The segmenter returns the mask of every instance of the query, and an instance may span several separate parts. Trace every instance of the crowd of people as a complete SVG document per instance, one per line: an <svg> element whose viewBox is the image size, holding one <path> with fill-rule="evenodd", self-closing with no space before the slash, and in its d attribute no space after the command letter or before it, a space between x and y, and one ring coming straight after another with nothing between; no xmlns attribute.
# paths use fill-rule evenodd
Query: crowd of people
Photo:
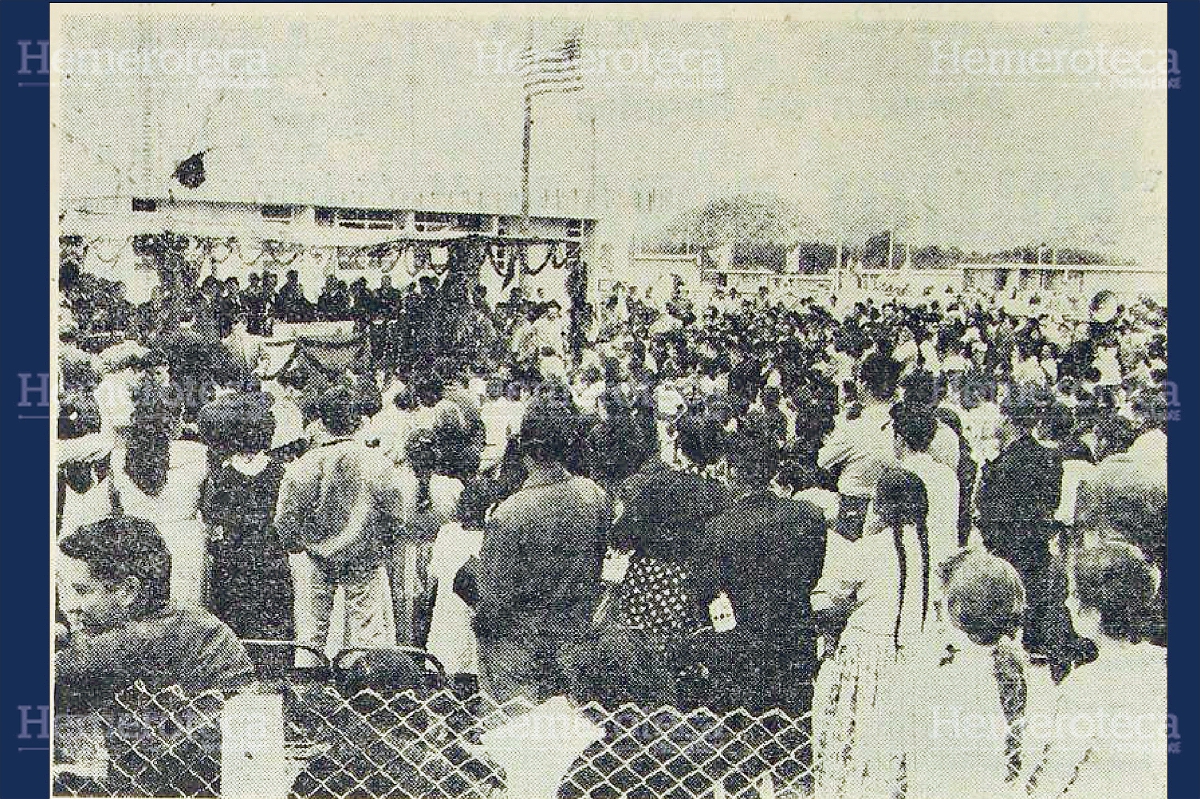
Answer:
<svg viewBox="0 0 1200 799"><path fill-rule="evenodd" d="M619 287L600 305L585 348L572 352L557 304L516 292L500 305L453 277L422 279L406 290L327 285L313 307L290 275L269 303L237 301L237 288L207 278L186 328L195 338L181 350L178 329L141 328L98 354L83 349L82 309L68 308L61 326L59 399L59 603L58 691L96 703L121 680L225 684L289 665L274 648L244 649L239 640L298 640L318 650L417 645L497 699L574 700L811 714L813 788L818 796L1165 795L1166 432L1173 401L1166 378L1166 308L1101 292L1086 318L1003 310L983 294L776 303L766 294L693 299L682 286L664 301ZM342 374L271 372L246 346L278 322L348 319L370 346ZM179 396L185 375L206 386L199 398ZM1138 735L1112 734L1113 715L1129 719ZM175 647L145 643L162 635L180 639Z"/></svg>

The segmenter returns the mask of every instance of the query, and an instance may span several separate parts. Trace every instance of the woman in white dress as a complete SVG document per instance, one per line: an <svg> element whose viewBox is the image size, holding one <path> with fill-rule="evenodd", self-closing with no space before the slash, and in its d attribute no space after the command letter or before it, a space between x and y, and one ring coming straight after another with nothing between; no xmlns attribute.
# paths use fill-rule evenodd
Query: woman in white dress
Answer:
<svg viewBox="0 0 1200 799"><path fill-rule="evenodd" d="M1109 542L1079 550L1074 556L1068 605L1076 632L1096 643L1098 658L1072 670L1062 684L1051 735L1029 773L1027 789L1032 797L1111 797L1149 799L1167 796L1168 717L1166 650L1145 640L1158 588L1158 573L1139 549L1125 542Z"/></svg>
<svg viewBox="0 0 1200 799"><path fill-rule="evenodd" d="M418 429L410 434L405 445L405 460L396 468L396 478L403 501L403 530L388 566L395 617L397 643L425 647L430 627L430 600L434 599L432 583L436 575L433 571L434 543L442 529L456 518L463 485L460 481L441 473L445 467L445 454L439 453L432 430Z"/></svg>
<svg viewBox="0 0 1200 799"><path fill-rule="evenodd" d="M951 626L945 637L930 638L929 645L908 661L908 681L910 746L905 758L909 799L954 799L958 797L1001 797L1019 794L1026 714L1037 691L1030 691L1027 665L1017 637L1025 603L1025 592L1018 573L1009 563L982 550L960 550L943 565L944 589Z"/></svg>
<svg viewBox="0 0 1200 799"><path fill-rule="evenodd" d="M129 419L113 419L116 440L107 477L64 507L62 535L68 534L82 526L114 514L133 516L152 522L165 541L172 557L171 580L171 601L179 606L202 608L207 568L206 528L199 515L200 494L207 471L206 446L197 442L176 440L182 427L182 404L169 387L148 378L134 386Z"/></svg>
<svg viewBox="0 0 1200 799"><path fill-rule="evenodd" d="M926 520L928 503L922 479L908 471L889 467L880 478L868 514L864 536L852 544L829 548L822 577L812 598L813 606L824 627L828 619L849 616L833 657L822 664L814 688L813 725L813 753L816 795L841 798L891 796L903 785L906 709L903 693L904 664L910 651L921 646L927 624L932 627L929 550Z"/></svg>
<svg viewBox="0 0 1200 799"><path fill-rule="evenodd" d="M474 584L469 578L460 590L457 584L460 571L474 558L478 558L481 550L486 513L500 493L485 481L478 481L467 486L460 497L458 511L455 519L442 525L434 542L428 574L435 583L435 599L426 649L440 660L450 675L479 675L478 644L473 625Z"/></svg>

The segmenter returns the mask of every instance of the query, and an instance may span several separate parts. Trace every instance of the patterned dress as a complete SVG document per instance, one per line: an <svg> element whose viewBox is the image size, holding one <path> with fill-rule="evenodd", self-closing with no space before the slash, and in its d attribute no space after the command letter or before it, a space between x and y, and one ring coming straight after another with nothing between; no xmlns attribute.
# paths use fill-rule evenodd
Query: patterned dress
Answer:
<svg viewBox="0 0 1200 799"><path fill-rule="evenodd" d="M694 592L690 570L678 563L642 555L633 558L621 587L617 608L618 618L624 626L641 629L649 642L662 654L668 654L674 646L696 628Z"/></svg>
<svg viewBox="0 0 1200 799"><path fill-rule="evenodd" d="M922 565L920 556L905 558L905 592L901 595L900 565L892 531L882 531L829 550L817 592L852 598L852 611L833 657L823 662L814 685L813 714L813 752L816 795L845 799L901 796L905 791L905 759L909 702L905 677L909 653L927 646L922 596ZM904 527L902 545L907 553L919 552L916 528Z"/></svg>

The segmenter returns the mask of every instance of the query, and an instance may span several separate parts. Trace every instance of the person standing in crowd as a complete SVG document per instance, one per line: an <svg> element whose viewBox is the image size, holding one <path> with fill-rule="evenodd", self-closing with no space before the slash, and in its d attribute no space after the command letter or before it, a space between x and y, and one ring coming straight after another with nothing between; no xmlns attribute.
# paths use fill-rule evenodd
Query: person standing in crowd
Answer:
<svg viewBox="0 0 1200 799"><path fill-rule="evenodd" d="M1060 502L1054 518L1066 527L1073 526L1079 486L1095 472L1093 453L1079 434L1073 412L1060 400L1048 407L1034 431L1039 441L1060 454L1063 464L1063 479Z"/></svg>
<svg viewBox="0 0 1200 799"><path fill-rule="evenodd" d="M354 323L354 329L358 335L370 336L370 322L377 312L374 294L367 285L366 277L359 277L348 288L349 301L348 316Z"/></svg>
<svg viewBox="0 0 1200 799"><path fill-rule="evenodd" d="M481 552L486 515L495 498L494 484L484 481L477 481L465 487L460 496L455 517L443 524L437 532L430 557L428 572L434 596L428 639L426 649L441 661L448 674L473 683L477 689L480 672L477 637L473 625L476 605L478 601L478 560Z"/></svg>
<svg viewBox="0 0 1200 799"><path fill-rule="evenodd" d="M829 658L821 666L814 688L813 723L813 756L816 796L892 796L903 782L906 709L904 668L908 655L923 646L926 626L931 621L929 539L926 525L928 502L922 479L911 472L887 466L881 475L865 526L865 535L851 545L831 548L811 603L828 640L836 636L839 619L847 619Z"/></svg>
<svg viewBox="0 0 1200 799"><path fill-rule="evenodd" d="M284 469L274 521L281 541L288 550L302 553L293 566L297 585L296 628L298 638L323 650L328 642L335 595L340 587L344 598L345 628L333 638L337 647L390 645L395 641L388 582L384 566L402 518L402 501L395 483L392 462L378 450L353 438L361 422L349 387L336 385L326 390L315 403L319 423L312 447Z"/></svg>
<svg viewBox="0 0 1200 799"><path fill-rule="evenodd" d="M1028 775L1027 789L1031 797L1161 797L1167 795L1168 724L1166 651L1146 640L1154 619L1158 574L1139 549L1125 542L1111 541L1075 552L1072 571L1070 608L1075 629L1096 644L1098 654L1094 661L1075 668L1063 682L1051 740L1044 746Z"/></svg>
<svg viewBox="0 0 1200 799"><path fill-rule="evenodd" d="M344 282L340 280L334 275L330 274L326 278L316 304L316 318L322 321L341 321L347 319L350 313L350 298L349 291Z"/></svg>
<svg viewBox="0 0 1200 799"><path fill-rule="evenodd" d="M677 424L677 447L683 468L695 474L711 478L715 478L719 472L723 471L724 459L728 446L728 431L720 416L721 412L716 408L711 409L699 407L687 410Z"/></svg>
<svg viewBox="0 0 1200 799"><path fill-rule="evenodd" d="M278 283L278 276L268 268L263 270L261 281L262 315L263 326L261 334L269 337L273 332L275 317L273 313L276 290Z"/></svg>
<svg viewBox="0 0 1200 799"><path fill-rule="evenodd" d="M390 364L389 341L393 326L400 316L403 293L393 285L391 274L381 275L379 288L375 291L372 305L373 313L371 318L369 335L371 352L374 361L386 375L393 372Z"/></svg>
<svg viewBox="0 0 1200 799"><path fill-rule="evenodd" d="M247 279L247 287L241 292L240 303L247 332L252 335L262 336L267 334L266 316L268 310L259 273L251 272Z"/></svg>
<svg viewBox="0 0 1200 799"><path fill-rule="evenodd" d="M198 442L180 440L182 406L169 387L145 378L134 387L127 418L114 418L116 440L106 478L64 508L63 535L110 515L135 516L150 521L167 544L175 567L172 574L171 596L179 606L201 608L208 575L205 526L199 516L201 490L207 471L206 448Z"/></svg>
<svg viewBox="0 0 1200 799"><path fill-rule="evenodd" d="M952 425L942 420L941 415L935 412L938 405L938 394L937 379L931 372L920 370L909 374L903 381L903 400L913 407L923 408L933 413L935 420L935 429L934 436L928 451L934 460L947 466L954 472L958 471L961 450L959 438Z"/></svg>
<svg viewBox="0 0 1200 799"><path fill-rule="evenodd" d="M529 307L523 316L518 318L518 322L510 337L510 347L513 375L521 380L535 381L541 378L538 366L543 345L542 336L545 332L545 326L538 323L545 311L544 307L535 303Z"/></svg>
<svg viewBox="0 0 1200 799"><path fill-rule="evenodd" d="M964 436L970 445L972 456L977 463L982 464L995 458L999 452L999 442L1003 419L997 400L996 382L977 369L973 368L963 374L958 381L958 404L962 407L961 416Z"/></svg>
<svg viewBox="0 0 1200 799"><path fill-rule="evenodd" d="M485 470L498 465L502 460L511 440L519 433L520 421L524 412L525 402L521 385L518 381L506 382L501 376L488 381L487 397L481 404L480 413L485 432L485 446L481 458L480 468Z"/></svg>
<svg viewBox="0 0 1200 799"><path fill-rule="evenodd" d="M613 638L628 646L641 646L643 658L654 660L660 671L684 662L687 641L698 626L696 572L705 559L699 549L705 523L724 507L728 491L717 481L683 470L669 468L658 456L651 436L628 417L613 417L598 424L602 428L624 430L624 436L606 436L606 443L624 454L615 456L637 468L614 488L614 495L624 506L611 531L606 566L625 561L624 574L608 574L607 623L625 636Z"/></svg>
<svg viewBox="0 0 1200 799"><path fill-rule="evenodd" d="M960 546L966 545L973 523L973 503L976 480L978 473L978 465L972 456L971 446L964 433L960 416L953 409L940 405L933 410L938 420L955 434L959 447L958 465L956 471L956 478L959 489L958 507L959 511L958 526L958 541Z"/></svg>
<svg viewBox="0 0 1200 799"><path fill-rule="evenodd" d="M396 469L395 478L403 505L403 522L388 566L395 615L397 644L424 646L428 635L431 609L435 591L429 571L432 547L441 529L457 517L459 500L464 483L446 473L453 469L431 430L419 429L408 436L403 460Z"/></svg>
<svg viewBox="0 0 1200 799"><path fill-rule="evenodd" d="M267 455L276 423L270 411L271 397L261 393L246 393L218 399L204 414L213 421L209 435L216 439L210 446L229 453L209 474L203 489L200 512L209 529L208 544L212 559L212 581L206 605L242 639L292 640L294 636L294 590L287 552L277 534L273 518L285 465ZM279 669L283 664L279 656L283 649L252 652L258 664Z"/></svg>
<svg viewBox="0 0 1200 799"><path fill-rule="evenodd" d="M294 383L288 374L267 377L266 363L260 363L259 373L262 378L258 389L272 397L270 408L275 423L270 448L271 452L282 457L292 457L302 451L307 445L304 435L305 417L300 405L303 394L302 388Z"/></svg>
<svg viewBox="0 0 1200 799"><path fill-rule="evenodd" d="M686 409L687 401L680 377L673 365L667 364L660 372L660 379L654 391L653 401L657 444L661 461L668 464L676 464L676 425ZM588 405L585 399L582 406Z"/></svg>
<svg viewBox="0 0 1200 799"><path fill-rule="evenodd" d="M250 334L248 328L245 316L238 316L233 320L228 334L222 339L222 343L229 353L232 360L231 367L240 376L248 377L256 371L265 356L265 345L262 337Z"/></svg>
<svg viewBox="0 0 1200 799"><path fill-rule="evenodd" d="M891 409L897 459L901 467L919 475L925 488L929 507L926 523L929 537L930 561L935 569L958 549L959 489L957 477L950 467L935 460L929 453L937 424L936 418L927 407L915 405L903 400ZM934 591L939 614L945 609L941 604L940 591Z"/></svg>
<svg viewBox="0 0 1200 799"><path fill-rule="evenodd" d="M442 400L454 406L457 412L454 418L453 425L444 423L433 430L448 474L463 481L471 479L479 470L483 451L486 446L486 427L483 421L480 396L470 389L470 373L466 364L457 364L447 359L439 365L440 371L447 376Z"/></svg>
<svg viewBox="0 0 1200 799"><path fill-rule="evenodd" d="M1063 470L1061 455L1038 442L1032 434L1046 406L1044 392L1031 386L1017 384L1012 386L1002 406L1009 440L996 458L984 465L977 499L978 523L983 543L989 551L1011 563L1020 574L1028 596L1028 608L1024 628L1024 643L1027 650L1048 659L1056 679L1061 679L1071 662L1071 644L1074 638L1065 606L1066 579L1061 562L1051 556L1050 543L1059 530L1053 516L1060 503Z"/></svg>
<svg viewBox="0 0 1200 799"><path fill-rule="evenodd" d="M767 417L753 412L740 422L727 451L731 495L723 510L708 521L692 556L698 559L697 594L702 615L719 615L721 603L732 606L731 618L725 625L713 618L718 634L713 666L725 669L732 676L730 693L712 698L712 704L722 710L743 707L756 711L776 706L797 717L807 713L812 703L811 683L817 666L817 629L809 598L821 574L825 556L826 534L823 514L810 503L780 497L769 487L779 468L780 448Z"/></svg>
<svg viewBox="0 0 1200 799"><path fill-rule="evenodd" d="M538 347L537 368L543 378L566 379L567 337L560 304L555 299L543 304L540 316L533 322L537 332L537 343Z"/></svg>
<svg viewBox="0 0 1200 799"><path fill-rule="evenodd" d="M596 419L581 416L581 422L586 430L582 443L582 472L596 482L622 508L628 497L623 489L648 459L648 449L651 445L646 429L638 423L631 411L610 412Z"/></svg>
<svg viewBox="0 0 1200 799"><path fill-rule="evenodd" d="M520 489L497 506L485 531L480 560L480 601L476 617L483 681L489 693L500 702L518 695L537 703L566 690L571 677L571 661L588 631L592 613L600 592L600 562L612 516L611 501L592 480L571 475L563 465L575 443L577 423L568 399L542 395L530 403L522 420L519 446L527 476Z"/></svg>
<svg viewBox="0 0 1200 799"><path fill-rule="evenodd" d="M862 536L867 506L884 467L894 461L894 445L892 433L887 428L890 421L889 411L897 389L900 366L891 357L877 352L866 356L859 368L858 378L862 409L855 417L850 414L840 417L819 451L817 463L819 467L838 474L839 509L837 524L837 532L851 542Z"/></svg>
<svg viewBox="0 0 1200 799"><path fill-rule="evenodd" d="M1027 758L1024 733L1031 696L1026 665L1017 640L1025 607L1025 593L1018 574L1008 562L978 549L957 551L940 569L951 631L949 644L940 638L910 661L907 676L911 700L907 727L911 742L906 758L909 797L913 799L944 799L948 797L997 797L1013 793Z"/></svg>
<svg viewBox="0 0 1200 799"><path fill-rule="evenodd" d="M1078 491L1074 520L1074 540L1092 543L1108 540L1124 540L1139 548L1161 575L1158 607L1154 609L1150 640L1165 647L1167 641L1166 616L1167 580L1167 494L1165 417L1166 407L1160 404L1161 397L1156 391L1152 397L1140 396L1137 404L1142 416L1140 436L1137 428L1120 416L1110 418L1097 427L1103 456L1090 476L1081 482Z"/></svg>
<svg viewBox="0 0 1200 799"><path fill-rule="evenodd" d="M273 297L273 314L275 318L288 323L295 323L308 321L311 316L311 305L304 295L303 290L299 282L299 273L294 269L287 272L284 284ZM264 283L264 292L267 287Z"/></svg>
<svg viewBox="0 0 1200 799"><path fill-rule="evenodd" d="M222 316L222 284L215 276L209 275L200 284L198 300L194 307L194 329L204 337L215 340L221 338L220 332Z"/></svg>
<svg viewBox="0 0 1200 799"><path fill-rule="evenodd" d="M461 387L455 386L453 391L448 391L443 373L432 363L414 371L411 382L412 390L418 406L404 419L393 417L400 424L388 432L394 440L386 449L402 454L408 438L416 429L429 430L433 435L438 457L451 476L468 480L479 468L480 458L485 445L485 435L480 409ZM452 373L453 367L444 361L440 368Z"/></svg>
<svg viewBox="0 0 1200 799"><path fill-rule="evenodd" d="M218 337L224 339L228 337L239 319L244 320L244 309L241 303L241 292L239 282L236 276L230 276L222 283L218 303Z"/></svg>

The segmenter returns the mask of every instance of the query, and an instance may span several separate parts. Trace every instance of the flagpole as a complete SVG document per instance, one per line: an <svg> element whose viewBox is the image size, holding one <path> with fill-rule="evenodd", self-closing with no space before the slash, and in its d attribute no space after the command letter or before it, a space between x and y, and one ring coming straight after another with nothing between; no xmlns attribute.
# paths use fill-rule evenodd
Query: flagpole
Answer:
<svg viewBox="0 0 1200 799"><path fill-rule="evenodd" d="M524 222L527 227L530 214L529 182L530 174L530 159L532 123L532 95L527 89L525 93L522 162L521 189L521 214Z"/></svg>
<svg viewBox="0 0 1200 799"><path fill-rule="evenodd" d="M532 94L526 87L524 99L524 113L522 151L521 190L521 235L527 238L530 227L530 170L532 119ZM518 261L516 288L523 290L525 285L525 276L524 265ZM526 240L521 246L527 249L528 245Z"/></svg>
<svg viewBox="0 0 1200 799"><path fill-rule="evenodd" d="M521 235L527 239L521 245L524 252L528 255L528 237L530 226L530 172L532 125L532 92L527 82L524 87L524 104L521 181ZM534 42L533 23L529 22L526 34L526 51L532 64ZM519 261L517 265L517 277L516 288L523 291L525 284L524 264Z"/></svg>

